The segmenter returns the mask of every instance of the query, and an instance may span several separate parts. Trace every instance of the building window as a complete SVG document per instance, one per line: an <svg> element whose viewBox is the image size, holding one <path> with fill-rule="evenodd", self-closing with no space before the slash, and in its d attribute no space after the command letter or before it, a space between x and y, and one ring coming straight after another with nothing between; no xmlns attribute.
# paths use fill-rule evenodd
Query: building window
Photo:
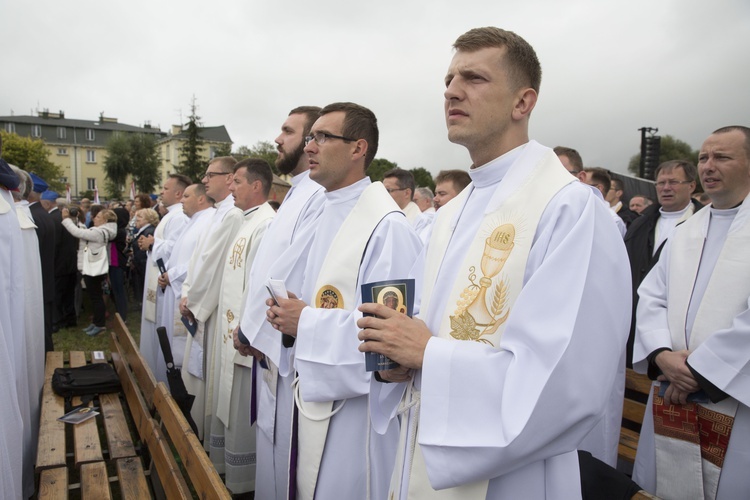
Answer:
<svg viewBox="0 0 750 500"><path fill-rule="evenodd" d="M9 122L5 124L5 131L8 133L15 133L16 130L15 125L14 123Z"/></svg>
<svg viewBox="0 0 750 500"><path fill-rule="evenodd" d="M90 141L94 141L95 139L95 131L92 129L86 129L86 140Z"/></svg>
<svg viewBox="0 0 750 500"><path fill-rule="evenodd" d="M96 178L87 178L87 190L94 190L96 187Z"/></svg>
<svg viewBox="0 0 750 500"><path fill-rule="evenodd" d="M61 177L60 180L61 183L67 184L68 180L68 178L66 177Z"/></svg>
<svg viewBox="0 0 750 500"><path fill-rule="evenodd" d="M170 156L170 146L168 143L165 147L165 157L167 162L169 162L171 161Z"/></svg>
<svg viewBox="0 0 750 500"><path fill-rule="evenodd" d="M57 154L60 155L67 155L67 148L58 148Z"/></svg>
<svg viewBox="0 0 750 500"><path fill-rule="evenodd" d="M66 139L66 128L64 127L57 127L57 138L60 139Z"/></svg>
<svg viewBox="0 0 750 500"><path fill-rule="evenodd" d="M34 124L31 128L32 134L33 137L37 137L37 138L41 137L41 126L39 125Z"/></svg>
<svg viewBox="0 0 750 500"><path fill-rule="evenodd" d="M216 157L216 147L214 146L210 146L209 151L209 159L212 159Z"/></svg>
<svg viewBox="0 0 750 500"><path fill-rule="evenodd" d="M87 163L95 163L96 161L96 157L95 150L87 150L86 153L86 159Z"/></svg>

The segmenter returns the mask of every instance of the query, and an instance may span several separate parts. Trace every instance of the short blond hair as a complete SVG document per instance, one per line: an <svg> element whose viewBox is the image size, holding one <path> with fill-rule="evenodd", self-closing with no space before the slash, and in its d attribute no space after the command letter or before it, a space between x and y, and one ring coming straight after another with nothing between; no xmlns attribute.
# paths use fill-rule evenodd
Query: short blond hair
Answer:
<svg viewBox="0 0 750 500"><path fill-rule="evenodd" d="M158 224L160 220L159 215L154 209L148 208L143 208L145 209L140 209L136 211L136 216L140 215L150 224L154 226Z"/></svg>

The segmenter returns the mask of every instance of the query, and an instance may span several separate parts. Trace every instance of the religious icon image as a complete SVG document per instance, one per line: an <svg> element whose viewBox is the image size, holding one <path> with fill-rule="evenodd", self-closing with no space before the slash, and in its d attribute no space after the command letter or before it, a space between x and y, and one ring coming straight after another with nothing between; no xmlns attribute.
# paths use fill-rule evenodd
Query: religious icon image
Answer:
<svg viewBox="0 0 750 500"><path fill-rule="evenodd" d="M451 335L458 340L471 340L491 344L489 340L481 337L492 334L506 321L510 311L507 307L508 285L502 278L493 286L493 280L502 270L514 247L515 229L512 224L502 224L494 229L492 233L486 240L480 265L483 276L479 279L479 284L476 283L476 267L469 267L469 278L470 285L464 289L458 302L455 315L450 317L451 325ZM488 305L488 291L492 293L489 307Z"/></svg>
<svg viewBox="0 0 750 500"><path fill-rule="evenodd" d="M377 294L376 302L386 306L401 313L406 313L406 306L404 301L405 285L403 287L396 285L398 286L388 286L373 289L373 292Z"/></svg>
<svg viewBox="0 0 750 500"><path fill-rule="evenodd" d="M392 280L370 283L361 285L362 303L375 303L383 305L399 313L412 317L414 306L414 295L415 283L414 279L404 279L402 280ZM387 370L400 366L388 358L384 355L372 352L365 353L366 371Z"/></svg>
<svg viewBox="0 0 750 500"><path fill-rule="evenodd" d="M316 307L324 309L335 309L337 308L344 309L343 299L339 290L331 285L325 285L320 289L316 295Z"/></svg>

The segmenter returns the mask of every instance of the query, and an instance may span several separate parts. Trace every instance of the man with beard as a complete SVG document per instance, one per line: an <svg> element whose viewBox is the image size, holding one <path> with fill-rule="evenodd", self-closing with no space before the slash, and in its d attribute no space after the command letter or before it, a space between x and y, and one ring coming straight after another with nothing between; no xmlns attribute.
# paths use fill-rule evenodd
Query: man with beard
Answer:
<svg viewBox="0 0 750 500"><path fill-rule="evenodd" d="M323 188L309 177L309 162L304 150L304 139L318 116L320 107L302 106L292 110L281 128L282 132L275 140L279 152L275 165L281 173L292 175L292 185L260 245L251 270L248 293L239 329L251 344L242 344L235 333L235 347L244 355L265 353L265 359L257 365L264 368L257 377L254 400L257 404L256 446L257 450L256 497L265 499L288 498L288 479L293 401L291 385L295 373L290 368L291 348L283 344L279 334L265 320L267 292L265 285L268 279L274 277L274 269L285 251L292 248L298 233L313 219L324 200ZM287 286L300 287L302 277L298 276L297 282L287 282Z"/></svg>

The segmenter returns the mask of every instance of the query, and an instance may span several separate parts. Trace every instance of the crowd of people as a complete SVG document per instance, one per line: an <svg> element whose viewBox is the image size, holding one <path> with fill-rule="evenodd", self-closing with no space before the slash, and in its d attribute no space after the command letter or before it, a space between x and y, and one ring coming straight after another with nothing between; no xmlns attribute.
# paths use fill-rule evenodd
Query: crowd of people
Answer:
<svg viewBox="0 0 750 500"><path fill-rule="evenodd" d="M750 376L750 260L742 257L750 232L750 127L733 126L716 129L701 146L698 165L674 158L656 169L656 201L638 192L625 196L622 182L601 168L585 168L580 154L571 147L548 148L528 138L529 120L539 94L542 70L533 48L514 32L480 27L458 37L445 80L445 113L449 140L468 148L471 168L440 171L433 193L400 168L385 173L383 182L371 182L366 172L378 149L378 121L372 110L350 102L292 108L280 128L276 166L293 184L277 211L268 201L273 175L265 159L212 158L199 184L175 173L164 182L158 213L144 196L131 217L126 211L63 208L56 223L70 236L94 310L89 336L103 330L102 281L108 276L119 312L122 260L132 261L131 279L142 298L140 350L159 381L168 381L156 328L165 326L172 353L194 402L190 415L214 465L233 495L254 492L255 499L400 498L613 498L644 490L663 498L742 498L750 488ZM47 288L44 251L57 240L39 232L49 211L36 218L35 184L22 170L0 171L2 240L1 375L17 384L4 384L0 442L0 479L8 499L33 493L33 436L43 369L40 307L50 349L53 328L75 321L75 304L56 305L47 319L57 279ZM626 366L654 379L631 479L616 470ZM385 303L362 302L362 285L415 280L413 318ZM377 353L396 363L381 371L366 371L364 353ZM609 480L593 479L592 464L610 469ZM51 276L81 277L56 266ZM693 200L699 180L707 198ZM44 282L41 293L21 284Z"/></svg>

